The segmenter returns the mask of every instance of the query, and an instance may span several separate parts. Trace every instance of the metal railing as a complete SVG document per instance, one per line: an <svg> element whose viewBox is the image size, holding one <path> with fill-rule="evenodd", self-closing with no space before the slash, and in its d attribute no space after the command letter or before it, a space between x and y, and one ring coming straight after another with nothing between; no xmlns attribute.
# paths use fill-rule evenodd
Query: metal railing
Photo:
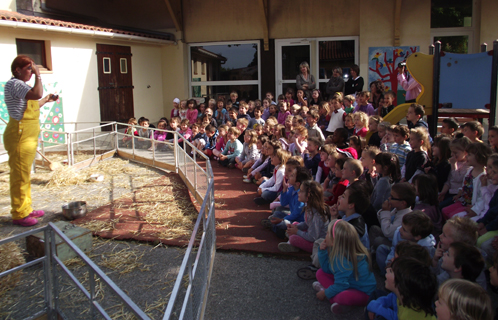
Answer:
<svg viewBox="0 0 498 320"><path fill-rule="evenodd" d="M171 141L158 141L148 138L139 138L150 142L152 146L166 146L162 153L167 157L162 157L155 147L149 152L136 148L136 137L131 137L131 148L124 148L120 146L120 138L128 135L118 130L118 126L129 126L126 124L113 122L72 132L63 132L68 136L67 145L69 164L77 164L74 160L74 153L76 149L85 143L93 148L93 157L97 155L97 139L105 139L112 147L111 151L121 151L125 153L131 153L130 160L143 162L139 159L151 159L153 166L157 166L164 161L171 161L171 165L184 181L196 198L201 200L202 204L176 280L167 305L163 319L202 319L206 305L216 249L214 181L212 168L208 157L183 138L177 132L158 129L150 129L155 131L170 133L174 136ZM55 235L60 236L77 254L90 269L93 276L98 276L105 282L122 301L126 307L140 319L150 319L147 315L142 311L75 245L53 224L49 223L46 227L26 232L0 241L0 245L11 241L15 241L41 231L45 231L45 239L51 239L45 242L45 256L7 271L0 273L0 278L38 263L42 263L44 268L45 290L45 309L39 314L47 313L50 319L55 319L57 313L63 316L58 304L58 295L54 293L57 287L56 274L58 268L62 269L90 301L90 312L93 316L99 313L106 319L111 319L95 298L94 285L90 284L90 291L84 288L78 280L56 255L55 248ZM112 131L106 131L100 130L106 126L112 126ZM204 160L204 167L197 163L198 158ZM85 134L90 136L80 139ZM144 127L133 126L140 129ZM168 157L168 152L173 154Z"/></svg>

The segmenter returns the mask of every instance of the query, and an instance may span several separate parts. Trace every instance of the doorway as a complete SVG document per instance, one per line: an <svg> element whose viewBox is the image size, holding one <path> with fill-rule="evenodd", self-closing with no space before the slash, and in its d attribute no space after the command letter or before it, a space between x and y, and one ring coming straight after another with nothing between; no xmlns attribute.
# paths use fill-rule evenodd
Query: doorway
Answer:
<svg viewBox="0 0 498 320"><path fill-rule="evenodd" d="M309 40L276 40L276 51L275 55L276 63L276 93L275 98L280 94L284 94L288 87L296 89L296 78L300 72L299 65L305 60L310 66L310 70L312 70L311 59L311 45Z"/></svg>
<svg viewBox="0 0 498 320"><path fill-rule="evenodd" d="M131 62L131 48L128 46L122 46L97 44L98 76L99 84L98 88L99 92L101 121L117 121L127 123L130 117L134 117L133 88Z"/></svg>

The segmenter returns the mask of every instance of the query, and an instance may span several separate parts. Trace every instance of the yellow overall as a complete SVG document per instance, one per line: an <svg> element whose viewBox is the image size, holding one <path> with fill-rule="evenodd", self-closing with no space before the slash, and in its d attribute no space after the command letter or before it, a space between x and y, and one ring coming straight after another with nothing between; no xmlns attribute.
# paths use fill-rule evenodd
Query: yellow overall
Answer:
<svg viewBox="0 0 498 320"><path fill-rule="evenodd" d="M10 177L11 212L13 220L23 219L29 215L33 210L31 206L31 186L30 175L38 144L38 138L40 130L39 117L39 103L35 100L28 100L27 108L20 122L11 117L4 133L4 145L9 155Z"/></svg>

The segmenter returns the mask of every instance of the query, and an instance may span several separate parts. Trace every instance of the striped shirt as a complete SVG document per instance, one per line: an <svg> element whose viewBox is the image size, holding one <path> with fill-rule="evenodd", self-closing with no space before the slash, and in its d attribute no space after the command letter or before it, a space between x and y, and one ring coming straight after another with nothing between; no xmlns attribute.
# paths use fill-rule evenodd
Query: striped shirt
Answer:
<svg viewBox="0 0 498 320"><path fill-rule="evenodd" d="M25 96L31 89L31 87L21 80L13 77L5 84L4 90L5 96L5 101L9 115L9 117L19 121L22 120L25 111L27 107L27 100L25 100Z"/></svg>
<svg viewBox="0 0 498 320"><path fill-rule="evenodd" d="M401 168L405 164L406 158L408 153L412 150L409 143L405 141L403 144L399 144L395 143L390 146L392 147L389 147L389 152L394 154L398 156L400 166Z"/></svg>

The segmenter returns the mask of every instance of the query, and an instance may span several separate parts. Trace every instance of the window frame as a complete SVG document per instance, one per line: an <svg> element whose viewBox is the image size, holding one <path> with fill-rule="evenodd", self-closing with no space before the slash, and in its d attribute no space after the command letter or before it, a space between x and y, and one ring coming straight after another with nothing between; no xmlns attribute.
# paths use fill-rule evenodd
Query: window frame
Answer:
<svg viewBox="0 0 498 320"><path fill-rule="evenodd" d="M189 95L191 98L193 95L193 86L223 86L246 85L258 85L258 94L261 98L261 48L259 40L249 40L247 41L240 41L216 42L192 43L188 45L188 73ZM214 81L202 81L196 82L192 81L192 65L191 48L194 47L205 46L228 45L233 45L237 44L257 44L258 68L258 80L236 80Z"/></svg>
<svg viewBox="0 0 498 320"><path fill-rule="evenodd" d="M48 40L38 39L16 38L15 39L16 51L19 56L21 54L26 55L25 53L21 52L19 52L18 41L22 41L28 43L41 43L42 45L42 64L40 65L36 65L39 67L40 73L52 73L53 68L52 65L51 46L51 42Z"/></svg>
<svg viewBox="0 0 498 320"><path fill-rule="evenodd" d="M468 36L468 50L467 54L476 53L476 47L474 43L474 39L476 34L476 26L480 25L476 21L479 16L477 13L478 9L477 2L478 1L474 0L472 2L472 15L471 22L472 22L470 27L462 27L440 28L430 28L431 43L435 44L435 37L440 37L463 36Z"/></svg>

